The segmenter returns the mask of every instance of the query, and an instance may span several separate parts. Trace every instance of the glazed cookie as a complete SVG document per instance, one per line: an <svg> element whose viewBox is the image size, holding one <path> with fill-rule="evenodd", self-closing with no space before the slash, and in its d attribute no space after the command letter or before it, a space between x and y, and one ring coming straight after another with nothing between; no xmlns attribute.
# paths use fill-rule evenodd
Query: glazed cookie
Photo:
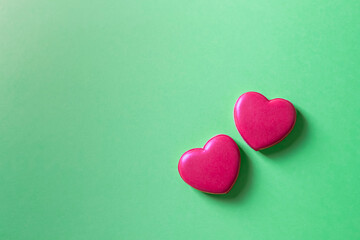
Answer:
<svg viewBox="0 0 360 240"><path fill-rule="evenodd" d="M236 181L240 167L240 152L238 146L232 138L226 135L217 135L208 141L203 148L198 148L192 149L184 153L181 157L178 165L178 169L181 177L185 182L195 189L212 194L225 194L229 192Z"/></svg>
<svg viewBox="0 0 360 240"><path fill-rule="evenodd" d="M279 98L269 100L261 94L256 92L248 92L241 95L235 104L234 113L235 124L240 134L248 145L256 151L270 147L282 141L291 131L295 125L296 117L296 111L292 103L287 100Z"/></svg>

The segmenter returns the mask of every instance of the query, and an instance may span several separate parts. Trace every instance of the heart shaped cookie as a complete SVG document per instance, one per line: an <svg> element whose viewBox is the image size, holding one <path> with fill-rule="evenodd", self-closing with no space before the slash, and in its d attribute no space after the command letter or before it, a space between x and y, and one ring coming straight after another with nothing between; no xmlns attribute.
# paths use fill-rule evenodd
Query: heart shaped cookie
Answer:
<svg viewBox="0 0 360 240"><path fill-rule="evenodd" d="M178 169L181 177L185 182L195 189L205 192L215 194L225 194L229 192L236 181L240 167L240 152L238 146L232 138L226 135L217 135L208 141L203 148L198 148L192 149L184 153L181 157L178 165Z"/></svg>
<svg viewBox="0 0 360 240"><path fill-rule="evenodd" d="M287 100L279 98L269 100L261 94L256 92L248 92L241 95L235 104L234 113L235 124L240 134L250 147L257 151L273 146L283 140L291 131L295 125L296 117L296 111L292 103Z"/></svg>

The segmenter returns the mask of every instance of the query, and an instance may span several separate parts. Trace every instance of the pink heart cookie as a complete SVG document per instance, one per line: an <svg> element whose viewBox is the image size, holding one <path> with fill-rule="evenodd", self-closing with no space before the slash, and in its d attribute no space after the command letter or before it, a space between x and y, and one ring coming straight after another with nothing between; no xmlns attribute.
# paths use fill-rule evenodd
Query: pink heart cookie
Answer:
<svg viewBox="0 0 360 240"><path fill-rule="evenodd" d="M232 138L226 135L217 135L209 140L205 145L204 148L198 148L192 149L184 153L181 157L178 165L178 169L181 177L185 182L195 189L205 192L215 194L225 194L229 192L236 181L240 167L240 152L238 146Z"/></svg>
<svg viewBox="0 0 360 240"><path fill-rule="evenodd" d="M241 95L235 104L234 113L235 124L240 134L250 147L257 151L273 146L283 140L291 131L295 125L296 117L296 111L292 103L287 100L279 98L269 100L261 94L256 92L248 92Z"/></svg>

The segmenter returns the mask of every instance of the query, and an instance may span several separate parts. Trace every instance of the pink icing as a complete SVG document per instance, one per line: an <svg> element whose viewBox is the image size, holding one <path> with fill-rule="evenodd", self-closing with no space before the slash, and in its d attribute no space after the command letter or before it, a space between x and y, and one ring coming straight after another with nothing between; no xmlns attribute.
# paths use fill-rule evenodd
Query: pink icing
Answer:
<svg viewBox="0 0 360 240"><path fill-rule="evenodd" d="M240 164L240 152L238 146L232 138L226 135L217 135L209 140L205 145L204 148L198 148L192 149L184 153L181 157L178 165L178 169L181 177L185 182L194 188L204 192L215 194L224 194L230 191L236 180L239 172Z"/></svg>
<svg viewBox="0 0 360 240"><path fill-rule="evenodd" d="M287 100L279 98L269 100L261 94L256 92L248 92L241 95L235 104L234 113L235 124L239 132L245 141L251 147L256 151L270 147L283 140L291 131L295 125L296 117L296 111L292 103Z"/></svg>

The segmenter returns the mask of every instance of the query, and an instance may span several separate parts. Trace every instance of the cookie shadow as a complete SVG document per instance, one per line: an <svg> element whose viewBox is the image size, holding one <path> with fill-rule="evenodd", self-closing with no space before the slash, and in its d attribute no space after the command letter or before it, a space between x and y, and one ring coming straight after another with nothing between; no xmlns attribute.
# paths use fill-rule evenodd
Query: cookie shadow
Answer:
<svg viewBox="0 0 360 240"><path fill-rule="evenodd" d="M298 110L296 110L297 112L297 116L295 125L293 129L290 133L284 140L277 144L269 148L262 150L258 151L261 153L266 156L271 158L279 155L284 154L290 151L302 142L307 132L307 122L302 113Z"/></svg>
<svg viewBox="0 0 360 240"><path fill-rule="evenodd" d="M239 148L241 156L241 163L238 177L234 185L230 191L229 193L221 195L212 194L204 193L202 193L208 195L212 198L222 201L237 201L242 200L249 188L251 176L252 175L251 166L248 157L244 151L240 148Z"/></svg>

